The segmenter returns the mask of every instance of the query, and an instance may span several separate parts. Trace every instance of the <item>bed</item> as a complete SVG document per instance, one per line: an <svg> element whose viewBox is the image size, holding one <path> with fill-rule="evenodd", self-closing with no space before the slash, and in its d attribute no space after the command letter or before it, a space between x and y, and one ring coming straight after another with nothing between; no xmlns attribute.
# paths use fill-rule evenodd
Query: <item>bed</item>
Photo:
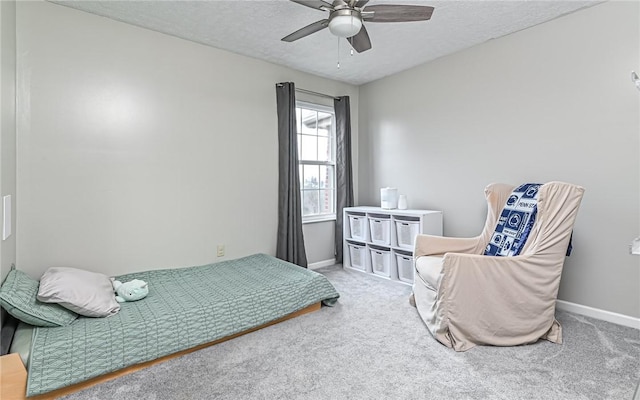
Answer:
<svg viewBox="0 0 640 400"><path fill-rule="evenodd" d="M264 254L257 254L243 258L195 267L146 271L117 277L120 282L138 278L149 283L150 291L147 297L136 302L122 303L119 313L106 318L79 317L70 325L58 327L36 327L32 329L30 345L20 345L29 350L27 366L27 396L37 395L75 384L201 346L263 326L319 304L333 305L339 296L332 284L322 275Z"/></svg>

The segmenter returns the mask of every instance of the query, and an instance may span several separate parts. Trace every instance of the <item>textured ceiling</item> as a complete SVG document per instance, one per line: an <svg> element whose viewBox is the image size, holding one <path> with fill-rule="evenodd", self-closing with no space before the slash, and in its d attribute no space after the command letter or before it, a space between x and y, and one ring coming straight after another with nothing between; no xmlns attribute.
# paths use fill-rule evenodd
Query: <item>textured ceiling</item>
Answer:
<svg viewBox="0 0 640 400"><path fill-rule="evenodd" d="M409 4L434 6L435 10L430 21L399 23L365 23L373 45L371 50L350 56L350 46L346 40L339 40L326 29L291 43L281 42L281 38L302 27L328 16L328 12L319 11L286 0L184 1L88 1L84 0L68 1L51 0L52 2L236 53L260 59L309 73L357 85L366 83L401 71L489 40L515 32L601 2L580 0L558 1L507 0L495 1L478 0L464 1L417 1L371 0L369 4Z"/></svg>

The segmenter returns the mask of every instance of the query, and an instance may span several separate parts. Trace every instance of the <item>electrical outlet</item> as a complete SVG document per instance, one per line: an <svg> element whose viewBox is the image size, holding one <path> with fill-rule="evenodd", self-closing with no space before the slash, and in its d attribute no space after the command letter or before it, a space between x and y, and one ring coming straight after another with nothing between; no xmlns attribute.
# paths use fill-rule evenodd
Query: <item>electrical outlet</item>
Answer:
<svg viewBox="0 0 640 400"><path fill-rule="evenodd" d="M225 254L225 248L224 244L219 244L217 247L217 257L223 257Z"/></svg>

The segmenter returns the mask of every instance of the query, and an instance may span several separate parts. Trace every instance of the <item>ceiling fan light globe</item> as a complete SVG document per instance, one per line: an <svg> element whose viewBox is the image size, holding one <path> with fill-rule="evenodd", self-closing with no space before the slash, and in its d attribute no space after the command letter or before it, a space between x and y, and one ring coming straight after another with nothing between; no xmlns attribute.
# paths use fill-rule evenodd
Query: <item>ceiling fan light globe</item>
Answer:
<svg viewBox="0 0 640 400"><path fill-rule="evenodd" d="M359 32L362 27L362 22L359 18L348 15L339 15L332 18L329 23L329 29L333 35L346 38L354 36Z"/></svg>

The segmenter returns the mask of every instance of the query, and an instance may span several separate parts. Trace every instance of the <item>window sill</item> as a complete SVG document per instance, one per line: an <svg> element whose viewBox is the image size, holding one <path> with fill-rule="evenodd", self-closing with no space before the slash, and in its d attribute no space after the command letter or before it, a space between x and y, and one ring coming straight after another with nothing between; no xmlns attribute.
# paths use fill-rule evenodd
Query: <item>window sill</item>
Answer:
<svg viewBox="0 0 640 400"><path fill-rule="evenodd" d="M312 217L303 218L302 225L307 224L314 223L331 221L335 221L336 219L336 215L328 215L324 216Z"/></svg>

